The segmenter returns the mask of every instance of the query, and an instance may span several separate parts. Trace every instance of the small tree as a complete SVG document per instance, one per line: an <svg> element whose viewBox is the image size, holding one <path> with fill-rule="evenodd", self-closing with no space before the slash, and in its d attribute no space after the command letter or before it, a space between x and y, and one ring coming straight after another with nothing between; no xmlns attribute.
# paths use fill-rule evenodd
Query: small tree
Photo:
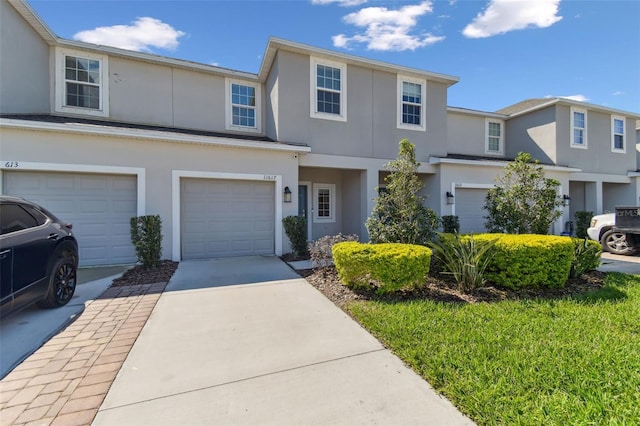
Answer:
<svg viewBox="0 0 640 426"><path fill-rule="evenodd" d="M503 232L517 234L529 233L542 234L547 234L552 223L561 216L560 206L561 202L557 196L557 190L560 185L559 181L544 176L544 170L537 160L533 161L530 154L521 152L514 161L508 164L502 177L496 178L496 186L488 191L484 207L488 212L486 227L489 232Z"/></svg>
<svg viewBox="0 0 640 426"><path fill-rule="evenodd" d="M423 185L417 175L417 170L420 164L415 160L415 146L405 138L400 143L399 153L397 159L391 161L384 167L391 172L385 179L387 186L385 191L381 191L375 200L375 204L371 215L365 223L372 243L392 243L425 244L433 239L439 224L438 218L434 211L423 205L425 197L418 195Z"/></svg>

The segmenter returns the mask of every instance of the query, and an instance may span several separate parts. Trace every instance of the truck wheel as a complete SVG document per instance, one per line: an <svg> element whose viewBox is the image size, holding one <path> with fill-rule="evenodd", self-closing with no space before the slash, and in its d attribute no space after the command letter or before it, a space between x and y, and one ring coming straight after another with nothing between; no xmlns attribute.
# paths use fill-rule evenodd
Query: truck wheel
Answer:
<svg viewBox="0 0 640 426"><path fill-rule="evenodd" d="M600 240L600 242L604 250L614 254L623 255L629 255L633 253L634 249L627 244L626 237L624 233L614 231L612 228L603 234Z"/></svg>

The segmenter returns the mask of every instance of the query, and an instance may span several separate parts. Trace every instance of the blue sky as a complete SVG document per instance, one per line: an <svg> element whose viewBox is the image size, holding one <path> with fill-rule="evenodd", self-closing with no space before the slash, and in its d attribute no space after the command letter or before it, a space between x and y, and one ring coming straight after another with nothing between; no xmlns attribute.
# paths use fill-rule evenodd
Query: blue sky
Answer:
<svg viewBox="0 0 640 426"><path fill-rule="evenodd" d="M561 96L628 111L640 113L640 2L636 0L615 1L551 0L437 0L433 1L323 0L192 0L143 1L111 0L99 1L27 0L50 28L60 37L110 45L249 72L258 72L269 35L354 55L460 77L460 82L449 89L449 105L488 111L494 111L525 99L552 96Z"/></svg>

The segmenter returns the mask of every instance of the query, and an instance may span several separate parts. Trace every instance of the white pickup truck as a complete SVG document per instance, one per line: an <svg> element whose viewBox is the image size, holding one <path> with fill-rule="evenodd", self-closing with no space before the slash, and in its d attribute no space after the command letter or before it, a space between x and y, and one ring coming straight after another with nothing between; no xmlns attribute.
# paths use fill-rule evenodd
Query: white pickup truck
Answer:
<svg viewBox="0 0 640 426"><path fill-rule="evenodd" d="M608 213L599 215L593 216L591 220L590 226L587 230L588 237L594 240L600 242L604 250L614 254L627 255L633 254L635 250L627 244L626 234L613 229L615 225L615 213Z"/></svg>

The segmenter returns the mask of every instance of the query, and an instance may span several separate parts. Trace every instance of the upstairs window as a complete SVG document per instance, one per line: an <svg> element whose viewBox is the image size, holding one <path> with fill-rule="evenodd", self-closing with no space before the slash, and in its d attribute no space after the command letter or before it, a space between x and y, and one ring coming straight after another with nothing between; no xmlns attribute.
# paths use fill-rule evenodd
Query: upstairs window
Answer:
<svg viewBox="0 0 640 426"><path fill-rule="evenodd" d="M56 111L89 115L108 116L108 61L106 56L90 54L85 52L57 49L56 54Z"/></svg>
<svg viewBox="0 0 640 426"><path fill-rule="evenodd" d="M503 154L503 121L487 119L486 122L486 140L485 147L486 153L491 154Z"/></svg>
<svg viewBox="0 0 640 426"><path fill-rule="evenodd" d="M424 104L426 88L426 81L422 80L398 76L398 108L397 127L399 128L424 131L426 129L425 122L425 111Z"/></svg>
<svg viewBox="0 0 640 426"><path fill-rule="evenodd" d="M313 92L311 98L311 117L329 119L342 121L346 121L346 66L343 64L321 61L317 59L311 58L311 86Z"/></svg>
<svg viewBox="0 0 640 426"><path fill-rule="evenodd" d="M620 152L624 153L626 151L625 146L625 119L622 117L615 117L615 115L612 119L612 151L616 152Z"/></svg>
<svg viewBox="0 0 640 426"><path fill-rule="evenodd" d="M571 139L571 146L578 148L587 148L587 112L583 110L571 108L571 126L572 130Z"/></svg>
<svg viewBox="0 0 640 426"><path fill-rule="evenodd" d="M69 55L65 55L65 94L66 92L65 106L96 109L100 109L100 61L98 60L79 57Z"/></svg>
<svg viewBox="0 0 640 426"><path fill-rule="evenodd" d="M259 85L231 79L226 79L226 128L229 130L236 130L254 132L260 132L260 114L259 107L261 100L261 91Z"/></svg>

